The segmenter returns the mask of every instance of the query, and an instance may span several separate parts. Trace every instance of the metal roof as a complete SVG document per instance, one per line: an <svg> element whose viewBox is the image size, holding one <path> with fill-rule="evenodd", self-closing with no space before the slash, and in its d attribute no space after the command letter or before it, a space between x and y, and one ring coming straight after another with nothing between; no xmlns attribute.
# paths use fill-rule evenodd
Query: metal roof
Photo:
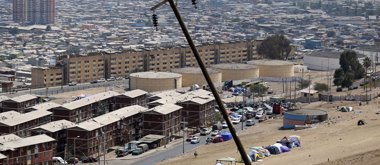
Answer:
<svg viewBox="0 0 380 165"><path fill-rule="evenodd" d="M62 105L52 102L47 102L39 104L38 104L34 106L30 107L31 109L40 110L44 110L44 111L57 107L61 106Z"/></svg>
<svg viewBox="0 0 380 165"><path fill-rule="evenodd" d="M10 99L6 96L2 95L0 97L0 102L6 100Z"/></svg>
<svg viewBox="0 0 380 165"><path fill-rule="evenodd" d="M79 100L64 104L60 107L62 107L69 110L73 110L84 106L98 102L102 100L103 100L116 96L120 95L118 92L110 91L106 92L104 92L89 96L90 97L86 97Z"/></svg>
<svg viewBox="0 0 380 165"><path fill-rule="evenodd" d="M1 121L5 120L9 118L13 118L15 116L21 115L21 113L14 111L8 111L6 112L0 113L0 121Z"/></svg>
<svg viewBox="0 0 380 165"><path fill-rule="evenodd" d="M170 95L162 96L160 97L162 98L149 103L150 104L157 104L157 103L162 105L169 104L174 104L180 102L192 101L201 104L203 104L208 102L214 100L214 98L211 94L211 92L202 89L198 89L198 90L191 91L184 94L174 95L175 96Z"/></svg>
<svg viewBox="0 0 380 165"><path fill-rule="evenodd" d="M55 141L56 140L46 135L42 134L42 135L33 136L25 138L23 138L12 141L7 142L0 144L0 151L13 150L17 149L18 148L34 145L43 143Z"/></svg>
<svg viewBox="0 0 380 165"><path fill-rule="evenodd" d="M12 101L20 103L23 102L34 99L38 98L37 97L37 96L29 94L24 94L26 95L23 95L11 98L12 99L8 99L8 100L12 100Z"/></svg>
<svg viewBox="0 0 380 165"><path fill-rule="evenodd" d="M22 138L14 134L6 134L8 135L4 135L0 136L0 144L4 144L3 143L16 140L20 139Z"/></svg>
<svg viewBox="0 0 380 165"><path fill-rule="evenodd" d="M1 125L12 126L18 125L22 123L23 123L39 118L53 114L51 113L53 112L45 111L34 111L26 113L22 114L9 116L6 118L8 119L2 120L0 122Z"/></svg>
<svg viewBox="0 0 380 165"><path fill-rule="evenodd" d="M0 161L2 159L6 159L8 157L2 154L0 154Z"/></svg>
<svg viewBox="0 0 380 165"><path fill-rule="evenodd" d="M133 98L147 94L147 92L139 89L135 89L135 90L124 92L126 93L122 94L128 97Z"/></svg>
<svg viewBox="0 0 380 165"><path fill-rule="evenodd" d="M32 129L42 129L48 131L52 133L55 132L75 126L75 123L69 122L71 121L63 120L57 120L59 121L55 121L36 127Z"/></svg>
<svg viewBox="0 0 380 165"><path fill-rule="evenodd" d="M181 109L182 109L182 107L174 104L163 104L165 105L160 105L150 109L146 113L152 112L152 111L165 115Z"/></svg>
<svg viewBox="0 0 380 165"><path fill-rule="evenodd" d="M125 118L135 115L143 111L145 111L148 109L147 108L137 105L132 105L134 106L130 106L119 109L103 115L96 117L80 123L78 124L74 127L70 128L71 129L80 128L89 131L91 131L105 126L118 121Z"/></svg>

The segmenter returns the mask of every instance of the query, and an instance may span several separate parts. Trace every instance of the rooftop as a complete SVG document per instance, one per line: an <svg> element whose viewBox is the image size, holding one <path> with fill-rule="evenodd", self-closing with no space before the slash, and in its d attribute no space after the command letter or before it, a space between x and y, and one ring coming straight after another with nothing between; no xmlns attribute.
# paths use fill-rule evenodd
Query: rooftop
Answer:
<svg viewBox="0 0 380 165"><path fill-rule="evenodd" d="M55 121L36 127L32 129L42 129L48 131L52 133L55 132L75 126L75 124L69 121L65 120L57 120L59 121Z"/></svg>
<svg viewBox="0 0 380 165"><path fill-rule="evenodd" d="M3 143L16 140L20 139L22 138L14 134L7 134L9 135L4 135L0 136L0 144L4 144Z"/></svg>
<svg viewBox="0 0 380 165"><path fill-rule="evenodd" d="M248 64L234 63L224 63L220 64L212 65L212 68L221 69L231 69L238 70L251 69L255 69L259 67L252 65Z"/></svg>
<svg viewBox="0 0 380 165"><path fill-rule="evenodd" d="M45 111L53 108L61 106L62 105L52 102L47 102L39 104L38 104L29 108L32 108L30 109L41 110Z"/></svg>
<svg viewBox="0 0 380 165"><path fill-rule="evenodd" d="M157 112L164 115L171 113L178 110L182 109L182 107L174 104L163 104L165 105L160 105L150 109L146 112L148 113L152 111Z"/></svg>
<svg viewBox="0 0 380 165"><path fill-rule="evenodd" d="M254 60L246 62L249 64L258 65L269 65L273 66L286 65L293 65L293 63L288 61L276 60Z"/></svg>
<svg viewBox="0 0 380 165"><path fill-rule="evenodd" d="M119 109L103 115L96 117L80 123L73 127L72 128L72 129L79 128L83 129L87 131L91 131L105 126L118 121L125 118L132 116L141 112L147 110L147 108L137 105L132 105L134 106L130 106Z"/></svg>
<svg viewBox="0 0 380 165"><path fill-rule="evenodd" d="M51 113L53 112L45 111L34 111L30 112L22 114L18 114L14 113L10 115L7 116L7 118L8 119L2 120L0 122L1 125L12 126L18 125L22 123L23 123L36 119L46 116L53 114Z"/></svg>
<svg viewBox="0 0 380 165"><path fill-rule="evenodd" d="M43 134L44 135L31 136L31 137L16 139L12 141L10 141L0 144L0 151L13 150L17 149L18 148L34 145L43 143L55 141L56 140L48 136ZM0 137L1 139L1 135Z"/></svg>
<svg viewBox="0 0 380 165"><path fill-rule="evenodd" d="M107 91L109 92L104 92L89 96L79 100L64 104L60 107L62 107L69 110L73 110L84 106L98 102L102 100L103 100L116 96L120 95L119 93L112 91Z"/></svg>
<svg viewBox="0 0 380 165"><path fill-rule="evenodd" d="M139 89L135 89L135 90L124 92L126 93L122 94L128 97L133 98L147 94L147 92Z"/></svg>
<svg viewBox="0 0 380 165"><path fill-rule="evenodd" d="M188 67L184 68L172 69L172 72L177 73L181 73L196 74L202 74L202 72L200 68L196 67ZM207 68L207 72L210 74L220 73L221 72L213 69Z"/></svg>
<svg viewBox="0 0 380 165"><path fill-rule="evenodd" d="M20 96L14 97L8 100L12 100L12 101L20 103L23 102L34 99L38 98L37 97L37 96L29 94L24 94L26 95L22 95Z"/></svg>
<svg viewBox="0 0 380 165"><path fill-rule="evenodd" d="M136 77L141 78L154 79L152 78L158 79L171 78L175 78L182 77L182 75L181 74L166 72L137 72L139 73L134 73L130 74L130 77Z"/></svg>

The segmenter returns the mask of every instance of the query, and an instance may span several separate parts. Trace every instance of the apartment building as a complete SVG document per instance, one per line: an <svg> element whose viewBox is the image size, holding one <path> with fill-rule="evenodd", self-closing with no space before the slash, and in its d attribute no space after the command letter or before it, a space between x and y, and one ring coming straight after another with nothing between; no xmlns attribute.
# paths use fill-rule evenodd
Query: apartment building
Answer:
<svg viewBox="0 0 380 165"><path fill-rule="evenodd" d="M23 138L17 136L13 134L8 135L0 136L0 163L3 165L21 165L32 164L34 165L38 164L49 165L53 165L52 159L53 155L53 151L55 143L53 142L56 140L46 135L40 135Z"/></svg>
<svg viewBox="0 0 380 165"><path fill-rule="evenodd" d="M7 99L2 101L2 106L3 112L10 111L16 111L22 113L24 113L26 109L35 105L38 104L39 100L39 99L37 96L28 94L24 94L26 95L23 95Z"/></svg>
<svg viewBox="0 0 380 165"><path fill-rule="evenodd" d="M174 48L138 51L134 52L132 51L108 54L109 53L95 53L85 56L72 56L61 59L65 65L59 67L63 70L64 84L75 81L76 82L83 83L102 78L117 77L126 77L131 73L143 71L169 71L174 68L193 67L198 65L189 47L175 47ZM238 62L242 63L258 57L256 51L257 41L241 41L243 42L228 43L224 43L209 45L201 45L197 47L202 59L206 66L209 66L213 64L224 63ZM51 75L50 71L48 74L43 74L38 70L32 70L32 82L33 88L44 87L45 83L51 85L58 85L61 81L58 77L52 78L46 76ZM33 77L40 78L40 80L33 80ZM46 80L48 82L42 82L42 80ZM56 71L56 75L58 76L58 71ZM40 77L44 75L43 79Z"/></svg>
<svg viewBox="0 0 380 165"><path fill-rule="evenodd" d="M32 82L31 87L34 88L39 88L48 87L59 86L64 84L63 79L63 68L61 67L49 67L51 68L43 67L35 67L37 68L32 68Z"/></svg>
<svg viewBox="0 0 380 165"><path fill-rule="evenodd" d="M30 130L31 129L38 126L48 123L52 120L51 119L52 112L46 111L34 111L27 113L22 114L15 111L7 111L9 112L4 112L0 114L1 117L0 122L0 133L1 135L8 134L15 134L22 137L26 137L31 135Z"/></svg>
<svg viewBox="0 0 380 165"><path fill-rule="evenodd" d="M54 24L55 20L55 0L13 0L13 20L16 22L27 24Z"/></svg>
<svg viewBox="0 0 380 165"><path fill-rule="evenodd" d="M143 112L143 131L144 135L154 134L155 135L164 135L165 137L165 142L163 143L168 143L170 138L179 132L181 128L181 111L182 107L174 104L166 104L164 105L157 106L153 108L152 108L145 112Z"/></svg>
<svg viewBox="0 0 380 165"><path fill-rule="evenodd" d="M100 150L102 154L106 150L104 150L116 145L122 145L130 141L135 140L142 137L142 116L140 112L148 110L148 109L138 105L132 105L134 106L125 107L114 111L91 119L80 123L68 129L67 142L69 149L75 148L72 146L75 145L77 157L78 156L83 154L88 156L92 155L99 156L95 154L97 154ZM71 149L69 152L73 152Z"/></svg>
<svg viewBox="0 0 380 165"><path fill-rule="evenodd" d="M67 129L72 127L76 125L75 124L69 121L65 120L59 120L57 121L52 122L32 128L31 130L31 134L32 136L44 134L55 139L54 151L54 156L59 156L63 158L65 156L64 152L67 144Z"/></svg>
<svg viewBox="0 0 380 165"><path fill-rule="evenodd" d="M44 111L48 111L54 108L61 106L62 105L52 102L43 102L45 103L41 103L31 107L25 109L25 112L38 111L36 110Z"/></svg>
<svg viewBox="0 0 380 165"><path fill-rule="evenodd" d="M128 91L115 97L115 109L119 109L120 108L129 106L134 105L139 105L144 107L147 106L147 92L139 89L135 89L137 90Z"/></svg>
<svg viewBox="0 0 380 165"><path fill-rule="evenodd" d="M186 121L188 127L192 127L197 128L201 126L209 126L215 123L215 107L216 103L214 98L210 92L202 89L197 90L188 92L183 94L173 91L168 91L157 94L150 97L149 100L153 101L148 103L148 108L153 108L164 105L169 104L175 104L184 108L181 111L183 119Z"/></svg>
<svg viewBox="0 0 380 165"><path fill-rule="evenodd" d="M105 56L101 54L93 54L95 55L81 56L73 56L66 59L67 69L66 68L67 75L66 79L70 82L75 82L82 83L89 82L93 80L97 80L105 77L105 64L106 64L105 60Z"/></svg>
<svg viewBox="0 0 380 165"><path fill-rule="evenodd" d="M107 91L109 92L104 92L100 93L78 100L63 104L64 105L50 109L50 111L54 113L53 114L52 121L62 120L62 119L77 123L80 122L87 120L93 117L99 116L103 114L105 114L113 110L115 105L114 98L115 96L119 96L120 94L116 92L112 91Z"/></svg>

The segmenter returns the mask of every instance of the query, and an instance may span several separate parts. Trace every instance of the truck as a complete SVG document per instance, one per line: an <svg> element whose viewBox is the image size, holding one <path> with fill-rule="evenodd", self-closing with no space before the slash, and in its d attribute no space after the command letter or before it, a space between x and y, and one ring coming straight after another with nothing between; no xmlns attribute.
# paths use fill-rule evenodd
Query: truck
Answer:
<svg viewBox="0 0 380 165"><path fill-rule="evenodd" d="M149 147L147 144L141 144L136 147L141 148L142 148L143 152L144 152L148 151Z"/></svg>

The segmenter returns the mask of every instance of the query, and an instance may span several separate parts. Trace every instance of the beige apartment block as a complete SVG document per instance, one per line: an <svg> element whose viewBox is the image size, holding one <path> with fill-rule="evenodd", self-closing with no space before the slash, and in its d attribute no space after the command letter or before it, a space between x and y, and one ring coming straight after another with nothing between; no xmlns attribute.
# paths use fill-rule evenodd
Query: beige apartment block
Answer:
<svg viewBox="0 0 380 165"><path fill-rule="evenodd" d="M175 47L171 48L162 48L153 50L135 51L129 51L109 54L107 53L95 53L85 56L72 56L63 59L64 84L71 82L85 83L102 78L117 77L125 77L130 75L131 73L149 71L158 71L163 72L178 68L193 67L197 67L198 65L190 48L188 47ZM242 42L226 43L221 43L209 45L203 45L197 46L199 53L204 64L208 67L214 64L235 62L238 63L243 63L253 59L257 59L256 46L256 41L240 41ZM43 79L40 76L39 79Z"/></svg>
<svg viewBox="0 0 380 165"><path fill-rule="evenodd" d="M49 68L43 67L39 67L37 68L32 68L32 88L38 88L47 87L58 86L62 85L63 81L63 68L61 67L55 67Z"/></svg>
<svg viewBox="0 0 380 165"><path fill-rule="evenodd" d="M96 54L98 55L80 56L73 56L69 58L67 58L68 72L69 82L74 82L82 83L89 82L93 80L97 80L101 78L104 78L105 73L104 72L105 56L101 54Z"/></svg>

